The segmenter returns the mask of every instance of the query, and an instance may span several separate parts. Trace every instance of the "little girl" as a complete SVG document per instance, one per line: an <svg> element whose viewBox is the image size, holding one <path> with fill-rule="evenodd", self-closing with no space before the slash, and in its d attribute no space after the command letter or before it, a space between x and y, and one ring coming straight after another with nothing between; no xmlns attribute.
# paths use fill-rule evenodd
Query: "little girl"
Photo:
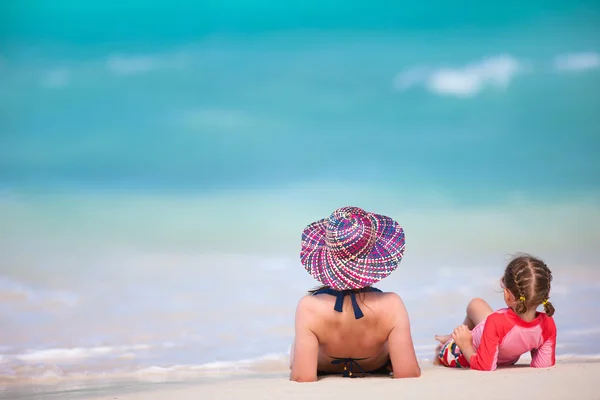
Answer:
<svg viewBox="0 0 600 400"><path fill-rule="evenodd" d="M465 368L487 371L495 370L497 366L514 365L522 354L530 351L532 356L531 367L544 368L554 366L557 329L552 316L555 310L549 300L552 277L551 272L544 262L531 256L525 255L513 259L508 265L502 279L502 286L504 290L504 299L507 306L494 312L483 299L473 299L467 307L467 315L463 325L457 327L451 335L435 336L441 344L437 358L437 363L450 367ZM541 303L544 307L545 314L535 311Z"/></svg>

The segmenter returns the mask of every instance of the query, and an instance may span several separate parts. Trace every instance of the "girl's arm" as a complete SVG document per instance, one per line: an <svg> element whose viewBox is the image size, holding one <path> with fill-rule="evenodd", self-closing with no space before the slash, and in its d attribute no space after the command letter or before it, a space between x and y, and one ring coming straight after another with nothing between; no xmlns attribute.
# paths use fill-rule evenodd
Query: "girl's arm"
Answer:
<svg viewBox="0 0 600 400"><path fill-rule="evenodd" d="M543 344L537 349L531 351L532 360L529 366L536 368L547 368L555 365L555 355L557 331L555 323L552 318L548 317L545 322L542 330Z"/></svg>

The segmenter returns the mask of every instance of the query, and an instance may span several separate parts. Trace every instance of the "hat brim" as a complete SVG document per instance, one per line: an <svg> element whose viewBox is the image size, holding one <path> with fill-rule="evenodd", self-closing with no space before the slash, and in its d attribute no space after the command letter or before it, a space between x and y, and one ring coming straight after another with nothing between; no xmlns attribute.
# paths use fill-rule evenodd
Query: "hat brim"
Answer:
<svg viewBox="0 0 600 400"><path fill-rule="evenodd" d="M405 246L405 236L402 227L394 220L386 216L369 213L376 230L376 239L371 251L362 257L350 259L341 259L335 256L326 245L326 234L328 222L327 218L315 222L306 227L302 235L301 261L305 269L316 279L325 285L337 290L358 289L374 284L391 274L399 265L403 257Z"/></svg>

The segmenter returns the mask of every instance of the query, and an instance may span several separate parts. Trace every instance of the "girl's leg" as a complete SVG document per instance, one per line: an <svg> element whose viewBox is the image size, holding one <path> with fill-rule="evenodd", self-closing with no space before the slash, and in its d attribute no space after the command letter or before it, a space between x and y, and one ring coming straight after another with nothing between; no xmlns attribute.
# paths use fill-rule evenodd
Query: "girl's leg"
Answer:
<svg viewBox="0 0 600 400"><path fill-rule="evenodd" d="M480 323L485 320L488 316L494 312L493 310L486 301L480 298L474 298L468 305L466 311L466 317L463 323L465 325L471 330Z"/></svg>
<svg viewBox="0 0 600 400"><path fill-rule="evenodd" d="M466 309L466 316L463 324L467 326L471 331L477 325L481 322L485 320L493 311L492 309L486 301L480 298L476 298L470 301ZM451 335L436 335L434 339L438 340L441 344L445 344L451 337Z"/></svg>

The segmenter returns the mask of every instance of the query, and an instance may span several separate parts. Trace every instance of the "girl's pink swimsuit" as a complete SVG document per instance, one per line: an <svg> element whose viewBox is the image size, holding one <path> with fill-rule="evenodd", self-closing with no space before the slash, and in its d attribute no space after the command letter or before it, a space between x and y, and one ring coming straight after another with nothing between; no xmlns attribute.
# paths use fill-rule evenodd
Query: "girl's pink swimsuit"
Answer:
<svg viewBox="0 0 600 400"><path fill-rule="evenodd" d="M502 366L515 364L522 354L530 351L532 356L531 367L541 368L552 367L555 363L555 354L557 330L553 318L548 316L544 313L537 313L536 318L529 322L523 321L511 308L505 308L497 311L488 316L486 320L477 325L472 331L473 343L476 353L468 360L461 354L457 354L457 366L469 366L473 369L487 371L495 370L497 366Z"/></svg>

